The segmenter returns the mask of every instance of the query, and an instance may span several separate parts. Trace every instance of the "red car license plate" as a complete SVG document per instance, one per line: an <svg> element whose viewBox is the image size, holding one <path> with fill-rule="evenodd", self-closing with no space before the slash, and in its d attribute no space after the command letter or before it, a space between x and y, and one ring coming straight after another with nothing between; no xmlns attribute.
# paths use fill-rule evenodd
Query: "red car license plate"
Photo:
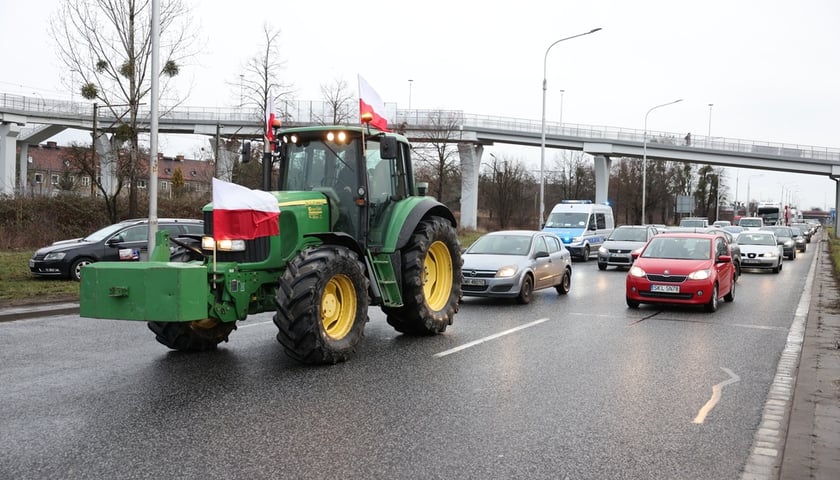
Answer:
<svg viewBox="0 0 840 480"><path fill-rule="evenodd" d="M679 293L680 290L678 285L664 285L652 284L650 288L651 292L667 293Z"/></svg>

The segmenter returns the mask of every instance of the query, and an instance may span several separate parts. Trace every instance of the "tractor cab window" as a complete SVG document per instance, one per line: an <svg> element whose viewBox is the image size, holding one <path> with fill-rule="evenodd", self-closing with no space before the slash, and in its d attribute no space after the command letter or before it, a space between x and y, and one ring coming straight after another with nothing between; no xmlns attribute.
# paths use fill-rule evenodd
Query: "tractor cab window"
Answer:
<svg viewBox="0 0 840 480"><path fill-rule="evenodd" d="M358 232L360 210L355 201L359 193L360 176L359 153L360 145L358 139L350 139L343 143L326 141L319 139L286 144L281 189L296 191L319 191L329 199L332 228L357 236Z"/></svg>

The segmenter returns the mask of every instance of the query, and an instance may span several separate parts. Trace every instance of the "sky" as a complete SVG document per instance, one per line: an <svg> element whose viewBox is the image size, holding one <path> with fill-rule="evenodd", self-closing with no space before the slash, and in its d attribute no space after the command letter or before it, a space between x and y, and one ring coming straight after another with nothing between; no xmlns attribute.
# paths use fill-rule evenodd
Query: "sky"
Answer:
<svg viewBox="0 0 840 480"><path fill-rule="evenodd" d="M840 73L840 3L833 0L709 0L699 1L645 0L531 1L444 1L365 3L341 1L283 2L240 0L234 3L188 0L202 50L182 68L177 82L190 107L231 107L239 104L239 76L248 60L260 51L263 24L279 28L284 80L292 84L296 99L321 100L321 86L342 78L355 90L357 73L362 75L388 104L396 103L398 108L459 110L472 114L537 120L541 119L543 69L545 65L546 120L641 130L649 108L681 98L682 102L655 110L647 117L649 130L801 145L840 148L840 91L837 78ZM71 99L49 30L49 17L55 13L62 0L0 0L0 42L4 67L0 72L0 92ZM834 203L836 183L826 177L726 168L731 198L745 202L747 189L755 200L791 200L803 209L832 207ZM539 149L496 145L485 150L539 167ZM160 147L167 155L197 151L186 139L161 138ZM594 29L600 32L558 43L545 53L554 41ZM546 152L547 165L563 154L559 149Z"/></svg>

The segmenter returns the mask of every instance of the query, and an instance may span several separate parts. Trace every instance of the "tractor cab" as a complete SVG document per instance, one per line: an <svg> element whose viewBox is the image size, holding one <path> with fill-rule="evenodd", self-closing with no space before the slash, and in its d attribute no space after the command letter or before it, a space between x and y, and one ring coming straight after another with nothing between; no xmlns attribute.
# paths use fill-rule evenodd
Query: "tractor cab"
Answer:
<svg viewBox="0 0 840 480"><path fill-rule="evenodd" d="M389 215L389 207L399 200L409 195L411 178L405 167L408 152L392 137L381 135L366 135L362 128L336 127L328 132L321 127L313 130L300 129L289 135L282 135L279 140L280 174L280 191L315 191L323 193L329 201L331 231L345 233L356 239L363 248L373 245L381 245L384 240L383 225Z"/></svg>

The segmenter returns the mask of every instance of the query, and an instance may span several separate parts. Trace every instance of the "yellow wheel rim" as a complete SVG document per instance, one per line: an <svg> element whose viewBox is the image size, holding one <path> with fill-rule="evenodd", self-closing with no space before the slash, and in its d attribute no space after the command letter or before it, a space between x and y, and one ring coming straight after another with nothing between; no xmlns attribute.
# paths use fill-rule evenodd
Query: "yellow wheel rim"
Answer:
<svg viewBox="0 0 840 480"><path fill-rule="evenodd" d="M321 312L323 329L330 338L337 340L344 338L351 330L355 321L357 305L357 300L354 286L350 278L340 273L329 280L324 290L321 301Z"/></svg>
<svg viewBox="0 0 840 480"><path fill-rule="evenodd" d="M452 259L449 250L445 244L440 241L436 241L430 247L424 259L424 272L423 285L424 295L429 307L433 310L438 311L444 308L448 303L453 284L453 270Z"/></svg>

